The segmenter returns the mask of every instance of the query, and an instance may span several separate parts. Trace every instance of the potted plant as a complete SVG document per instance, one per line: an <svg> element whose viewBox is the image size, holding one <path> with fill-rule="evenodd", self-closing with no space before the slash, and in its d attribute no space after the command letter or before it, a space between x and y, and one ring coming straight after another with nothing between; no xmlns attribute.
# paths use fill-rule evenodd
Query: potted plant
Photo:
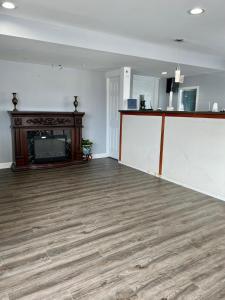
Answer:
<svg viewBox="0 0 225 300"><path fill-rule="evenodd" d="M88 139L82 139L82 150L84 158L84 159L88 160L92 159L92 150L93 142L92 142Z"/></svg>

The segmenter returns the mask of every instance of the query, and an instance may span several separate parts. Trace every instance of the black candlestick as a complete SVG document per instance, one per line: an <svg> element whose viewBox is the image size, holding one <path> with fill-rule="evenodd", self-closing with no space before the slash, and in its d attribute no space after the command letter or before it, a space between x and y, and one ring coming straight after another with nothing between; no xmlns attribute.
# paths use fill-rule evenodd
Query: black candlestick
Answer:
<svg viewBox="0 0 225 300"><path fill-rule="evenodd" d="M79 103L78 102L78 96L74 96L75 100L74 101L75 112L79 111L77 109Z"/></svg>
<svg viewBox="0 0 225 300"><path fill-rule="evenodd" d="M14 92L13 94L12 92L13 96L12 102L14 106L14 110L12 111L17 111L17 108L16 107L18 103L17 95L18 94Z"/></svg>

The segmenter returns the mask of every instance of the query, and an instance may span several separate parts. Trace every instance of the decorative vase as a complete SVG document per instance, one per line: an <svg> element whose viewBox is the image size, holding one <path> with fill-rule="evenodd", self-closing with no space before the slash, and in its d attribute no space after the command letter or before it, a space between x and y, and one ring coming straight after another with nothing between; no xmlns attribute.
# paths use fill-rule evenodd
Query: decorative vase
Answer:
<svg viewBox="0 0 225 300"><path fill-rule="evenodd" d="M89 146L84 146L82 147L83 155L84 160L91 160L92 158L92 148Z"/></svg>
<svg viewBox="0 0 225 300"><path fill-rule="evenodd" d="M14 110L12 111L17 111L17 108L16 107L18 103L17 95L18 94L14 92L13 94L12 92L13 96L12 102L14 106Z"/></svg>
<svg viewBox="0 0 225 300"><path fill-rule="evenodd" d="M77 109L79 103L78 102L78 96L74 96L74 100L75 98L74 102L75 112L79 111Z"/></svg>
<svg viewBox="0 0 225 300"><path fill-rule="evenodd" d="M84 147L83 145L83 154L86 156L91 154L91 148L89 147Z"/></svg>

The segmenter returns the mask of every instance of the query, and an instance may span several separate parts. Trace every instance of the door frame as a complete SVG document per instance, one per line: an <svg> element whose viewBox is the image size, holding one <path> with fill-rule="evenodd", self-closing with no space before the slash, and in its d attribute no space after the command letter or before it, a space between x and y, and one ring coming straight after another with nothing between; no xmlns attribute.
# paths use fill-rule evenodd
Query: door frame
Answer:
<svg viewBox="0 0 225 300"><path fill-rule="evenodd" d="M118 77L120 82L119 93L120 94L119 99L119 108L117 109L127 109L127 102L126 100L130 97L131 83L131 67L122 67L122 68L115 70L107 72L106 73L106 125L106 149L108 157L110 154L109 143L110 133L109 135L110 130L109 121L109 81L112 78ZM120 128L120 117L119 120L118 128ZM119 148L118 150L118 159L119 157Z"/></svg>
<svg viewBox="0 0 225 300"><path fill-rule="evenodd" d="M199 103L199 99L200 87L198 86L189 86L187 87L183 87L179 89L178 99L177 103L177 107L178 111L181 111L181 103L183 91L187 91L195 89L197 90L196 96L196 100L195 111L197 111Z"/></svg>
<svg viewBox="0 0 225 300"><path fill-rule="evenodd" d="M109 115L110 114L109 107L109 83L110 79L117 78L119 78L120 80L121 81L121 74L121 70L114 70L116 71L107 72L106 75L106 151L108 156L110 156L111 155L109 147L110 130L110 126L109 121L110 120ZM120 95L121 93L121 87L120 85L119 91L120 89ZM121 82L120 81L120 83L121 86Z"/></svg>

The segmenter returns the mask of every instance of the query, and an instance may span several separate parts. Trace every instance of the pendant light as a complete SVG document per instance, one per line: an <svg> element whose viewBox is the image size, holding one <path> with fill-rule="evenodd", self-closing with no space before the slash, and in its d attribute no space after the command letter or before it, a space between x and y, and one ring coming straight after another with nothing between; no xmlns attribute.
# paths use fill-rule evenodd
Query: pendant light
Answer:
<svg viewBox="0 0 225 300"><path fill-rule="evenodd" d="M178 65L175 71L175 83L184 83L184 75L181 75L181 72L180 65Z"/></svg>
<svg viewBox="0 0 225 300"><path fill-rule="evenodd" d="M178 66L175 71L175 82L178 83L180 82L181 74L180 66L178 64Z"/></svg>

